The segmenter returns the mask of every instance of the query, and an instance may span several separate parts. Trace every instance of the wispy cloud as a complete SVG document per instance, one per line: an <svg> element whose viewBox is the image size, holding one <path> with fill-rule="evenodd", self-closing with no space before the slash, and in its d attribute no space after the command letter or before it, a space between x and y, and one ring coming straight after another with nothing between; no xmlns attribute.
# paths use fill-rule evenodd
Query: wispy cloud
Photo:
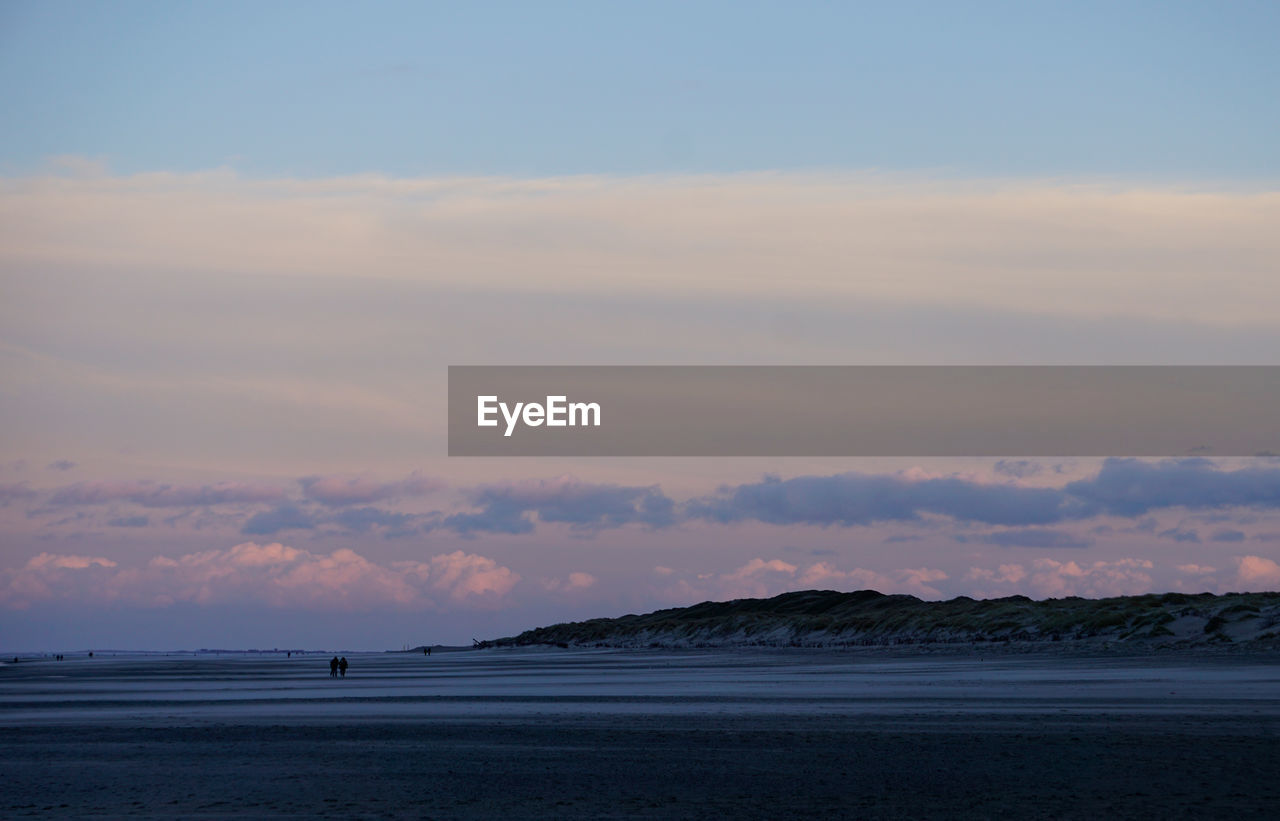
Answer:
<svg viewBox="0 0 1280 821"><path fill-rule="evenodd" d="M1085 548L1094 544L1094 540L1056 529L1042 528L1019 528L980 534L959 534L953 538L959 542L978 542L998 546L1044 548Z"/></svg>
<svg viewBox="0 0 1280 821"><path fill-rule="evenodd" d="M367 476L348 477L340 476L310 476L299 479L305 498L330 507L338 507L371 503L424 495L447 486L442 480L429 478L416 473L403 480L388 482L379 482Z"/></svg>
<svg viewBox="0 0 1280 821"><path fill-rule="evenodd" d="M1096 317L1101 309L1120 315L1266 323L1276 314L1280 287L1266 278L1280 252L1280 239L1269 227L1280 220L1280 193L1051 181L935 181L870 174L766 173L700 176L404 179L370 176L317 179L247 179L226 171L209 172L9 178L0 189L0 265L257 272L265 270L302 275L385 277L474 283L477 287L531 287L566 293L665 291L683 294L732 292L762 298L801 291L810 299L867 298L947 305L983 305L1027 313Z"/></svg>
<svg viewBox="0 0 1280 821"><path fill-rule="evenodd" d="M0 484L0 506L6 506L14 502L28 501L34 499L40 494L23 481L18 483L12 483Z"/></svg>
<svg viewBox="0 0 1280 821"><path fill-rule="evenodd" d="M108 520L107 525L113 527L147 527L150 523L150 518L147 516L128 516L112 518Z"/></svg>
<svg viewBox="0 0 1280 821"><path fill-rule="evenodd" d="M229 504L251 504L276 501L285 497L284 490L271 486L229 481L206 485L175 485L145 480L116 480L112 481L86 481L63 487L52 493L48 504L60 506L95 505L122 501L152 508L210 506Z"/></svg>

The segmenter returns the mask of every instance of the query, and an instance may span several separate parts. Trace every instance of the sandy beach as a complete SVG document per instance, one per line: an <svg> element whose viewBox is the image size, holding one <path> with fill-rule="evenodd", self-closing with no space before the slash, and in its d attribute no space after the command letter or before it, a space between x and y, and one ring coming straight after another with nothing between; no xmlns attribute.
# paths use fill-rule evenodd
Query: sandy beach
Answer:
<svg viewBox="0 0 1280 821"><path fill-rule="evenodd" d="M1070 656L1041 654L941 655L785 650L649 652L534 649L433 654L353 654L346 679L330 679L325 655L128 655L25 661L0 667L0 709L6 730L3 812L8 817L132 816L173 818L238 816L488 818L923 817L1268 817L1279 799L1280 658L1255 655Z"/></svg>

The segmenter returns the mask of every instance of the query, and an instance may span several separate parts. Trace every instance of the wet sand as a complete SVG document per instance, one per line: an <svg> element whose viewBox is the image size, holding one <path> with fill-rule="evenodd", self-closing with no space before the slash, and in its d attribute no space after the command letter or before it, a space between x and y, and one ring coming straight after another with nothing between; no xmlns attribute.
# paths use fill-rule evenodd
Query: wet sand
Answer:
<svg viewBox="0 0 1280 821"><path fill-rule="evenodd" d="M5 816L569 818L857 817L1273 817L1280 792L1280 666L1275 658L1245 656L1064 658L1060 656L937 657L820 651L651 652L501 651L459 654L354 656L347 680L329 680L326 657L108 658L12 664L0 669L0 711L6 731L1 810Z"/></svg>

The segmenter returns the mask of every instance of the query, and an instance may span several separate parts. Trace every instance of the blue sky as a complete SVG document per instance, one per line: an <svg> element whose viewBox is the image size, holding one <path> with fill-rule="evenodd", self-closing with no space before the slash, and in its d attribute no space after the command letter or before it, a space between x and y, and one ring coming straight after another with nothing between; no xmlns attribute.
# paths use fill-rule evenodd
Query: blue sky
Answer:
<svg viewBox="0 0 1280 821"><path fill-rule="evenodd" d="M50 154L96 157L118 172L203 169L226 165L253 175L318 176L375 171L394 175L715 172L770 169L878 168L960 175L1096 175L1154 179L1274 179L1279 170L1274 143L1280 128L1280 59L1274 46L1280 7L1269 2L889 3L379 3L136 3L8 2L0 10L0 101L6 136L2 167L10 174L38 168Z"/></svg>
<svg viewBox="0 0 1280 821"><path fill-rule="evenodd" d="M373 648L511 634L540 624L823 586L924 596L1081 595L1280 589L1280 468L1274 459L1202 461L887 459L449 459L445 444L446 366L458 364L1280 364L1280 71L1278 3L132 3L3 2L0 20L0 648L335 646Z"/></svg>

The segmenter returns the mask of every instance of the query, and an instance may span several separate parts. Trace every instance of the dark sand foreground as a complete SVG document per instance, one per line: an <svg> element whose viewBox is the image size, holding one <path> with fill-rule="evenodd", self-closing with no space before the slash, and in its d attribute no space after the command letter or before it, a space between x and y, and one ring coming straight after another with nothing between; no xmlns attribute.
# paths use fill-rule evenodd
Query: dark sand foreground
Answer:
<svg viewBox="0 0 1280 821"><path fill-rule="evenodd" d="M934 817L1170 818L1273 817L1280 802L1280 670L1276 659L1244 656L1065 658L1052 656L934 657L800 651L668 652L496 651L431 657L358 656L347 680L329 680L324 658L126 658L24 663L0 668L0 707L6 739L0 816L202 817L275 816L479 818Z"/></svg>

